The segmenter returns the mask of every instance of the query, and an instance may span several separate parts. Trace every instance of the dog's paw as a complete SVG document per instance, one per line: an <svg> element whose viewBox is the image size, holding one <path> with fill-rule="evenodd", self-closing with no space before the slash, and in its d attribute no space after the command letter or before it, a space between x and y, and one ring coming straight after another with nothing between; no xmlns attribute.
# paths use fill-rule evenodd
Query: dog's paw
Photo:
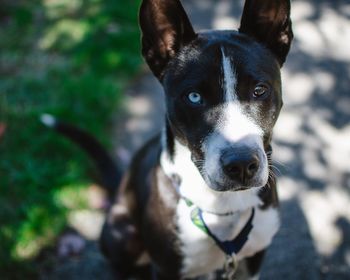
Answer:
<svg viewBox="0 0 350 280"><path fill-rule="evenodd" d="M65 258L81 254L85 247L86 243L85 239L75 233L67 233L62 235L58 242L57 247L57 255L61 258Z"/></svg>

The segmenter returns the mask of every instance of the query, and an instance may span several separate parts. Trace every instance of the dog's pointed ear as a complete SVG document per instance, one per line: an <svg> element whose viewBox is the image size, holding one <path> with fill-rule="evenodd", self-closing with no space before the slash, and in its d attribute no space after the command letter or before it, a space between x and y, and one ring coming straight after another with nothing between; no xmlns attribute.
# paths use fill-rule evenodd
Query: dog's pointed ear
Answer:
<svg viewBox="0 0 350 280"><path fill-rule="evenodd" d="M193 40L196 36L196 35L183 7L182 6L179 0L143 0L140 10L139 18L142 35L142 53L151 70L159 80L162 80L165 68L171 58L184 46Z"/></svg>
<svg viewBox="0 0 350 280"><path fill-rule="evenodd" d="M292 26L290 15L290 0L246 0L241 21L241 25L238 31L254 38L271 50L278 60L281 67L285 61L290 48L293 37Z"/></svg>

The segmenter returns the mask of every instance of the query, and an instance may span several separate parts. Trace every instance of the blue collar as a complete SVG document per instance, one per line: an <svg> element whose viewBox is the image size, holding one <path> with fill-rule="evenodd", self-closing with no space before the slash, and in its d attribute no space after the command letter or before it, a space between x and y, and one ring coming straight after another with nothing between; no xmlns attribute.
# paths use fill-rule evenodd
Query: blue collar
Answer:
<svg viewBox="0 0 350 280"><path fill-rule="evenodd" d="M218 247L228 256L232 256L238 254L247 241L250 233L253 227L252 222L255 214L255 210L253 207L252 209L250 217L245 225L237 236L233 240L223 241L219 240L217 236L211 231L205 222L203 218L203 211L199 207L195 207L191 212L191 219L194 225L196 226L211 238L212 238ZM194 204L185 199L186 205L190 206Z"/></svg>

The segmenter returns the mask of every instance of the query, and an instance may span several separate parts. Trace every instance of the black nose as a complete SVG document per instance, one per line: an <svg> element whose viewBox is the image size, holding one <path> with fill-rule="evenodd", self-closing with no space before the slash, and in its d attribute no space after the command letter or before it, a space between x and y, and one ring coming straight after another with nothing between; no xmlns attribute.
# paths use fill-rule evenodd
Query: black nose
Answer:
<svg viewBox="0 0 350 280"><path fill-rule="evenodd" d="M259 168L259 158L257 153L247 148L241 149L231 149L224 152L220 159L221 164L225 174L231 179L236 181L244 186L248 184L249 180L253 178L257 172Z"/></svg>

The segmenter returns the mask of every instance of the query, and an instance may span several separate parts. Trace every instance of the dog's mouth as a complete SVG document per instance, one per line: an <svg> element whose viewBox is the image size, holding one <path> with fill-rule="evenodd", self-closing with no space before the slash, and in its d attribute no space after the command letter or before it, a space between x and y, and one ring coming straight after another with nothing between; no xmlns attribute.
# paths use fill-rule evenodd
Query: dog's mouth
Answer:
<svg viewBox="0 0 350 280"><path fill-rule="evenodd" d="M211 178L210 176L206 175L204 178L209 188L215 191L220 192L235 192L244 191L256 188L260 188L266 185L267 183L267 179L266 182L263 180L254 180L248 184L246 185L242 185L230 180L224 180L221 182L219 182Z"/></svg>

